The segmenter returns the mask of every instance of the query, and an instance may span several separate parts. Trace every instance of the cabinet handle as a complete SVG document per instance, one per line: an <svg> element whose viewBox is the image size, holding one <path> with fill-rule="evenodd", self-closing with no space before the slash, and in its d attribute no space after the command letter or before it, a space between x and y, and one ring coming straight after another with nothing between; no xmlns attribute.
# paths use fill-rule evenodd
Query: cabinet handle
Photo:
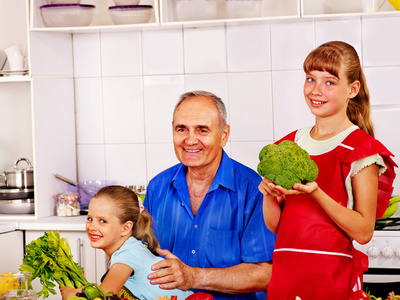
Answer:
<svg viewBox="0 0 400 300"><path fill-rule="evenodd" d="M83 256L82 254L83 250L83 241L79 238L77 238L77 245L78 249L77 247L78 259L78 264L82 269L84 271L82 260Z"/></svg>

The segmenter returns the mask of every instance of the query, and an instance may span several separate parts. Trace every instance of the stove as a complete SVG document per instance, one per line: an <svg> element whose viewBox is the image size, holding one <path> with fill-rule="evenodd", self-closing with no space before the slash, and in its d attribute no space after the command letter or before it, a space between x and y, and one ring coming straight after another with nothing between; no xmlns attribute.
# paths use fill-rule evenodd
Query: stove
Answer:
<svg viewBox="0 0 400 300"><path fill-rule="evenodd" d="M355 248L368 256L369 262L369 267L368 271L364 273L364 290L366 286L368 290L373 291L371 294L377 296L386 297L388 293L394 290L398 292L400 281L400 217L392 217L394 218L381 219L377 220L376 223L374 233L372 238L366 245L361 245L357 242L353 242ZM384 291L382 295L378 294Z"/></svg>

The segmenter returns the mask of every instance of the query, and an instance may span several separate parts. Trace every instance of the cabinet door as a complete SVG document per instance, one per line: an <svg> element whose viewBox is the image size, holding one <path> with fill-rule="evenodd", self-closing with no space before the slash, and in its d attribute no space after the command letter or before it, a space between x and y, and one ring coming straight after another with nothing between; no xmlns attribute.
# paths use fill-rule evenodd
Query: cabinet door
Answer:
<svg viewBox="0 0 400 300"><path fill-rule="evenodd" d="M17 272L23 260L23 231L13 231L9 232L0 234L0 245L2 245L0 259L0 274L8 272Z"/></svg>
<svg viewBox="0 0 400 300"><path fill-rule="evenodd" d="M86 232L59 231L61 238L66 238L68 241L70 246L74 261L80 265L84 269L84 274L87 280L92 283L96 283L96 250L91 247ZM26 239L26 244L30 243L31 241L43 236L44 232L42 231L26 231L25 235ZM42 288L42 287L38 278L32 282L33 290L39 292ZM45 299L54 300L60 300L61 298L57 285L55 289L58 295L53 295Z"/></svg>

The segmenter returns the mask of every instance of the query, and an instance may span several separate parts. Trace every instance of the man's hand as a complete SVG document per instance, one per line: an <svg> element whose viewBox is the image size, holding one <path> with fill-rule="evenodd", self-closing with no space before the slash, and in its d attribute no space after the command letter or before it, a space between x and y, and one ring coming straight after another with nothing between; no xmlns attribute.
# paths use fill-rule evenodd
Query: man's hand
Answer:
<svg viewBox="0 0 400 300"><path fill-rule="evenodd" d="M156 272L150 273L148 277L152 284L159 284L160 289L171 289L178 288L182 290L186 290L190 289L194 287L195 278L195 272L196 268L191 267L185 264L169 251L164 249L157 249L158 254L167 258L155 264L150 268Z"/></svg>

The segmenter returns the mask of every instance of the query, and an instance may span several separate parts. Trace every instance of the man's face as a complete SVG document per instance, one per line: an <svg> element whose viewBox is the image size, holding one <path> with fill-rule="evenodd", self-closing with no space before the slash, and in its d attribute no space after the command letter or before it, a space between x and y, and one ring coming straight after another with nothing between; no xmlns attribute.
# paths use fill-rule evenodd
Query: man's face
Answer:
<svg viewBox="0 0 400 300"><path fill-rule="evenodd" d="M222 154L222 148L226 145L229 134L229 125L225 126L224 130L221 132L219 128L219 119L218 110L212 99L193 97L182 102L175 112L173 120L173 140L176 155L179 161L189 168L206 169L210 169L218 168Z"/></svg>

